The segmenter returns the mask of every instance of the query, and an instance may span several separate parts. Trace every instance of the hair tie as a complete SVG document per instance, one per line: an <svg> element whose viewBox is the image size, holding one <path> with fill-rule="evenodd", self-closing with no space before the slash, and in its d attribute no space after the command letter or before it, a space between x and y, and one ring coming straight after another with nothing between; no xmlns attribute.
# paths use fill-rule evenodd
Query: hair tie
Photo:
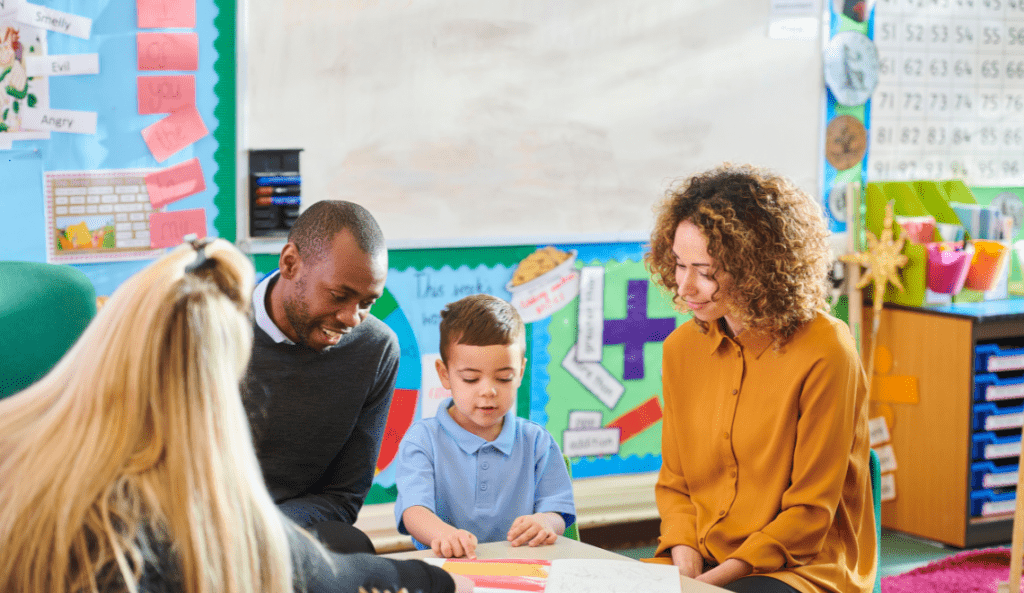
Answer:
<svg viewBox="0 0 1024 593"><path fill-rule="evenodd" d="M185 267L185 273L195 273L199 271L203 271L215 265L214 261L209 259L205 252L205 247L214 240L210 238L199 239L196 234L190 234L183 237L183 242L189 243L196 252L196 259Z"/></svg>

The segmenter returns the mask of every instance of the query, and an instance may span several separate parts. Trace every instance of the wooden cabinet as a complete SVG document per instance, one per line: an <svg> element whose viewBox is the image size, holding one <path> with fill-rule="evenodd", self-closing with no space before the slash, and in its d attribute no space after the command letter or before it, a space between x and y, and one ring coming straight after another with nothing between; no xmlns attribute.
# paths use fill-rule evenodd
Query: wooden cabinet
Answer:
<svg viewBox="0 0 1024 593"><path fill-rule="evenodd" d="M890 403L892 443L897 463L895 474L896 498L882 504L882 526L962 548L1010 541L1014 493L1009 481L1015 486L1022 414L1016 414L1024 404L1024 396L1014 387L991 390L994 401L987 402L984 385L975 381L978 377L1000 385L1024 382L1024 299L922 307L884 306L877 343L891 353L891 369L879 364L876 375L917 377L918 403ZM865 308L863 344L869 347L873 310ZM978 356L979 348L995 350L1003 363L991 362L996 372L988 373L989 356ZM979 455L1000 473L977 473ZM985 448L985 438L1003 445ZM884 410L872 402L872 416Z"/></svg>

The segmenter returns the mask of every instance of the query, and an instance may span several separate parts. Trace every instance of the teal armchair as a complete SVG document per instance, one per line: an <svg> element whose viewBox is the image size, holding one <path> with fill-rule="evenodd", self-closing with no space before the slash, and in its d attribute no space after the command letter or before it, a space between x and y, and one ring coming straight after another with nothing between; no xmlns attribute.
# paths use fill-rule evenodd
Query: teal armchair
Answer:
<svg viewBox="0 0 1024 593"><path fill-rule="evenodd" d="M27 387L46 374L76 341L96 313L96 290L83 272L70 266L32 262L0 261L0 399Z"/></svg>

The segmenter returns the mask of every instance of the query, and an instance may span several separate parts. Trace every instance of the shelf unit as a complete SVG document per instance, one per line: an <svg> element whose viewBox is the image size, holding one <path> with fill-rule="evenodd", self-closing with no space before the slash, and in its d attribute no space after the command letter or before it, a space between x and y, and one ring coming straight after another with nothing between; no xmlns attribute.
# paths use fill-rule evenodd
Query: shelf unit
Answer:
<svg viewBox="0 0 1024 593"><path fill-rule="evenodd" d="M877 345L889 349L893 362L889 375L917 377L919 403L891 403L894 421L890 427L897 466L895 473L896 498L882 504L882 526L958 547L967 547L1010 542L1014 496L1012 487L978 488L971 470L978 452L985 457L985 443L976 444L975 435L988 432L1002 447L993 463L1003 472L1008 464L1017 464L1017 450L1011 441L1019 442L1021 417L1012 415L1012 408L1024 405L1024 397L1003 398L994 403L999 410L1011 410L1000 418L1000 430L986 431L983 401L975 401L976 389L984 394L986 385L992 385L991 375L976 385L976 376L988 373L977 348L993 345L1006 355L1024 347L1024 298L937 306L910 307L888 304L882 310ZM1024 355L1019 369L997 370L998 385L1024 378ZM869 345L873 311L865 306L863 344ZM987 490L996 500L986 506L979 503L978 492ZM1009 482L1007 475L990 478L990 483ZM983 425L976 429L979 414Z"/></svg>

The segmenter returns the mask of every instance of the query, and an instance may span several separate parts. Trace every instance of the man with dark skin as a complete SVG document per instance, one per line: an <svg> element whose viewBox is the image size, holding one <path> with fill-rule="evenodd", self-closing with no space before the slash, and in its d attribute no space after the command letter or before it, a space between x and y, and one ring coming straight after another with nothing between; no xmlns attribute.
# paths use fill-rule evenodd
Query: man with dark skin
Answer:
<svg viewBox="0 0 1024 593"><path fill-rule="evenodd" d="M279 258L279 270L268 275L253 292L255 347L243 385L257 452L267 486L279 508L296 523L314 532L329 548L339 552L374 552L370 539L353 526L372 481L395 382L399 356L398 338L383 322L369 315L370 308L383 293L387 270L387 253L381 229L367 210L351 202L323 201L312 204L296 221Z"/></svg>

